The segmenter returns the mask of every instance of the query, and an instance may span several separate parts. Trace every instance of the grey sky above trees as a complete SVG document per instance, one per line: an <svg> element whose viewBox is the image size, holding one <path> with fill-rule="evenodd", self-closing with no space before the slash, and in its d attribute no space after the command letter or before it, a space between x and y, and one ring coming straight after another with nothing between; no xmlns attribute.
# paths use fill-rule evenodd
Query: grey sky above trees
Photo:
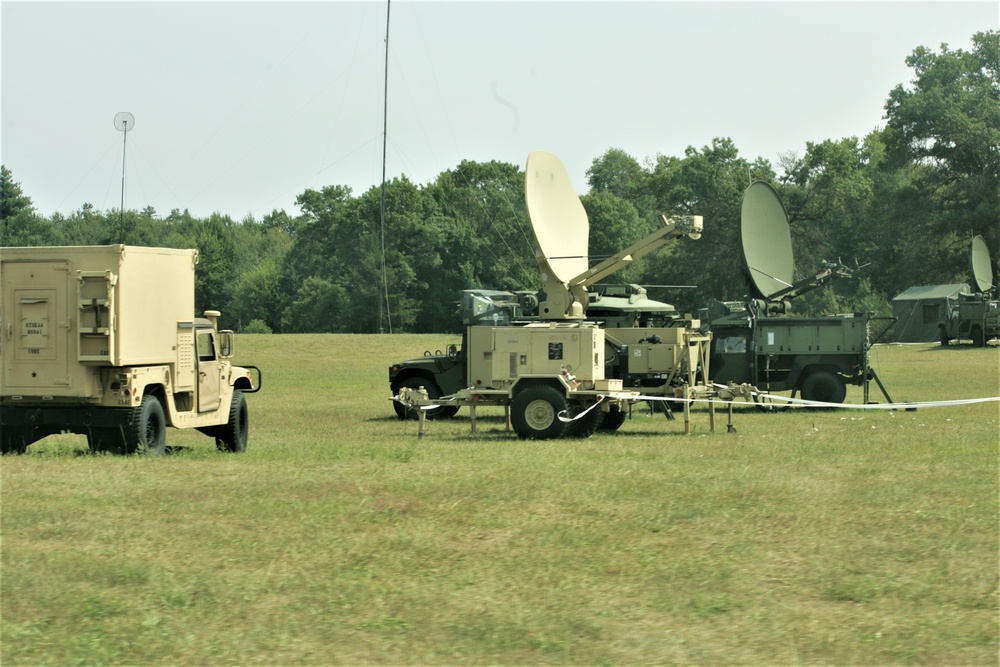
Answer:
<svg viewBox="0 0 1000 667"><path fill-rule="evenodd" d="M532 149L549 149L563 159L580 194L587 192L585 170L611 146L643 160L661 154L681 156L687 146L703 147L719 136L730 137L743 158L777 161L785 153L804 154L805 142L864 135L885 124L884 107L891 88L913 77L904 60L919 46L969 49L972 35L1000 24L996 2L444 2L397 0L391 4L387 173L424 185L463 160L522 162ZM194 215L262 216L277 208L296 214L295 198L305 190L334 184L350 186L357 195L380 182L386 2L68 2L4 1L0 7L2 159L41 214L68 213L88 203L105 210L120 206L123 136L112 125L117 111L133 112L137 124L127 137L126 209L189 210Z"/></svg>

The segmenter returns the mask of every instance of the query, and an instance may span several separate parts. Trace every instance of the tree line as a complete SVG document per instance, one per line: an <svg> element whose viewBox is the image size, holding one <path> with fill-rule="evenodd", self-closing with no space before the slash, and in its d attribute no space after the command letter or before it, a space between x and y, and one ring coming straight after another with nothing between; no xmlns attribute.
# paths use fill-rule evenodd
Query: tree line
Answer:
<svg viewBox="0 0 1000 667"><path fill-rule="evenodd" d="M705 229L702 239L677 241L612 276L613 281L649 285L650 296L692 313L712 299L736 301L748 294L739 257L738 224L742 193L754 179L774 185L789 214L797 277L811 275L823 260L839 260L855 269L853 278L834 281L796 301L796 312L808 315L867 310L888 316L891 298L912 285L969 282L969 245L973 235L983 235L995 261L1000 252L1000 30L976 33L970 51L919 47L906 59L914 79L891 90L885 104L886 125L864 136L808 142L803 155L785 154L778 162L741 156L732 140L721 136L702 148L688 147L682 156L654 155L639 159L613 147L594 159L586 174L590 191L580 197L590 219L590 252L593 263L622 249L656 229L660 215L704 215ZM154 209L98 211L89 203L67 215L40 216L10 170L0 167L0 246L125 244L198 248L200 255L196 281L196 308L222 310L223 325L245 331L293 333L457 332L461 326L455 307L460 289L528 290L541 287L524 200L524 174L520 166L500 161L464 161L423 186L402 176L357 195L341 184L306 190L296 198L297 216L278 209L258 220L251 216L237 221L221 213L198 219L179 209L161 217Z"/></svg>

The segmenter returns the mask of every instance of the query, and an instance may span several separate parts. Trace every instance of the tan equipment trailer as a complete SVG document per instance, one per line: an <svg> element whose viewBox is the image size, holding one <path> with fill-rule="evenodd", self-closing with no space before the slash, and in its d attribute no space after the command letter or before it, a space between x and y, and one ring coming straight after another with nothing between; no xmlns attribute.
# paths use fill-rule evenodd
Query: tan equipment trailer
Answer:
<svg viewBox="0 0 1000 667"><path fill-rule="evenodd" d="M203 318L193 317L197 250L112 245L67 247L0 247L0 315L2 362L0 369L0 443L3 453L23 453L29 445L51 434L66 432L86 435L92 451L164 453L167 427L194 428L214 438L221 451L245 451L248 435L248 411L245 395L260 390L259 368L232 366L233 332L218 330L219 311L206 311Z"/></svg>
<svg viewBox="0 0 1000 667"><path fill-rule="evenodd" d="M701 333L698 320L691 320L681 329L605 329L585 317L589 299L588 287L672 241L682 238L700 239L703 226L701 215L674 219L663 216L658 229L617 254L591 267L589 263L589 219L561 160L553 154L538 150L529 155L525 170L525 200L535 240L536 261L544 284L537 303L538 320L501 326L467 326L463 352L467 364L464 388L443 398L424 376L401 376L401 364L390 369L390 380L401 418L416 407L418 417L428 410L468 406L474 424L476 406L503 406L518 436L525 439L555 439L566 435L587 437L606 423L612 430L622 425L630 405L646 399L683 398L686 433L690 432L690 400L719 396L707 378L711 333ZM624 386L621 378L608 377L605 356L608 342L630 362L634 372L656 378L655 387ZM714 407L710 404L711 427L714 431Z"/></svg>

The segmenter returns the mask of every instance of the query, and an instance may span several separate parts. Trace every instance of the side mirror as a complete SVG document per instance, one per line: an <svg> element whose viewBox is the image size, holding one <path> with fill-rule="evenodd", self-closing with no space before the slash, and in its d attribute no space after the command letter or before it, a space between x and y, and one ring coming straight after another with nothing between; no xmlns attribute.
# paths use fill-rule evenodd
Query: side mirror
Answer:
<svg viewBox="0 0 1000 667"><path fill-rule="evenodd" d="M219 353L221 358L230 358L233 354L233 331L229 330L225 330L218 333Z"/></svg>

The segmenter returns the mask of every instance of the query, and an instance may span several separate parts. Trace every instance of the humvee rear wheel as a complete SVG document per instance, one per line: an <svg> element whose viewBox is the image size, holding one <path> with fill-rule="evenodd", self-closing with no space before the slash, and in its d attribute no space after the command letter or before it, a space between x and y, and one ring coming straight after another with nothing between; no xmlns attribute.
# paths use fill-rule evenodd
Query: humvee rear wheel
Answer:
<svg viewBox="0 0 1000 667"><path fill-rule="evenodd" d="M230 452L244 452L247 444L249 426L248 409L245 397L242 391L234 390L228 421L215 432L217 449Z"/></svg>
<svg viewBox="0 0 1000 667"><path fill-rule="evenodd" d="M152 395L145 395L139 407L135 408L135 416L131 423L126 444L127 453L141 453L154 456L161 456L165 453L166 423L162 406L157 398Z"/></svg>
<svg viewBox="0 0 1000 667"><path fill-rule="evenodd" d="M802 384L801 395L804 400L831 403L843 403L846 396L846 387L841 379L832 373L825 371L817 371L810 374Z"/></svg>
<svg viewBox="0 0 1000 667"><path fill-rule="evenodd" d="M10 426L2 426L2 435L0 435L0 445L2 445L2 454L22 454L26 452L28 435L26 429Z"/></svg>
<svg viewBox="0 0 1000 667"><path fill-rule="evenodd" d="M628 414L617 406L612 406L609 411L605 413L602 421L598 428L604 431L616 431L623 425Z"/></svg>
<svg viewBox="0 0 1000 667"><path fill-rule="evenodd" d="M513 400L511 414L511 419L515 431L521 439L553 439L561 437L567 429L567 423L559 420L558 415L566 409L566 401L561 392L548 385L536 385L524 389Z"/></svg>
<svg viewBox="0 0 1000 667"><path fill-rule="evenodd" d="M398 382L392 387L393 395L398 396L402 388L418 389L424 387L429 399L436 399L441 397L441 391L433 380L421 377L411 377ZM458 411L457 406L438 406L424 411L426 418L435 419L452 418ZM419 415L416 409L408 406L398 401L393 401L393 408L399 420L410 420L417 419Z"/></svg>

